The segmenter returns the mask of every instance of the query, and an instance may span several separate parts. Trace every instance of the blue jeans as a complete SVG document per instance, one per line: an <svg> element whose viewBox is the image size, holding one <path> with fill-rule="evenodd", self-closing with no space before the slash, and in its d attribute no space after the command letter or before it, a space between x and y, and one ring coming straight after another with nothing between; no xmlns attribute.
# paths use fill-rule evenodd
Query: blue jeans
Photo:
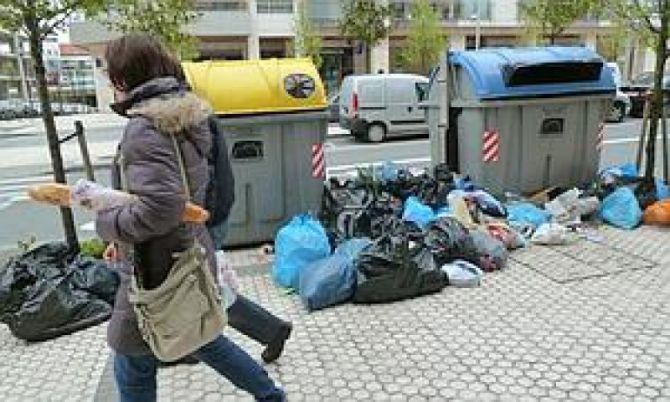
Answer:
<svg viewBox="0 0 670 402"><path fill-rule="evenodd" d="M284 402L286 398L284 392L275 386L265 370L240 348L224 336L219 337L195 352L193 356L206 364L231 381L235 386L248 392L258 401L269 402ZM153 355L133 356L115 354L114 371L121 402L151 402L156 401L156 374L158 361Z"/></svg>

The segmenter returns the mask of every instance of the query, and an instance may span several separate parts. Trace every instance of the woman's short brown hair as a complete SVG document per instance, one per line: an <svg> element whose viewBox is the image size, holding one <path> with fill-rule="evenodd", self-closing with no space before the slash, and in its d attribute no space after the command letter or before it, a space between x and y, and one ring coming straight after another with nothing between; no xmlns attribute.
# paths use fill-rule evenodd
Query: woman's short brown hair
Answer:
<svg viewBox="0 0 670 402"><path fill-rule="evenodd" d="M179 62L159 41L145 34L129 34L110 42L106 48L105 57L109 79L115 88L127 92L152 79L162 77L174 77L182 80L183 73Z"/></svg>

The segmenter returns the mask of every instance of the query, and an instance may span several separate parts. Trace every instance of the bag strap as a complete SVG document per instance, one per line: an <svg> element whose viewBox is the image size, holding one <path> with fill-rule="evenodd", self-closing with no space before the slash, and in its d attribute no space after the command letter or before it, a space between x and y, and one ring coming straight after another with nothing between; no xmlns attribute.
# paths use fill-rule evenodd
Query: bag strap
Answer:
<svg viewBox="0 0 670 402"><path fill-rule="evenodd" d="M184 186L184 192L188 200L191 201L191 195L188 177L186 170L182 152L174 135L170 135L175 151L179 166L181 179ZM128 192L129 189L125 163L123 156L119 151L115 160L115 162L118 167L121 190Z"/></svg>
<svg viewBox="0 0 670 402"><path fill-rule="evenodd" d="M181 177L184 187L185 194L188 200L191 201L191 195L188 177L186 171L185 164L183 159L183 155L180 147L175 136L174 135L170 135L177 157L180 170Z"/></svg>

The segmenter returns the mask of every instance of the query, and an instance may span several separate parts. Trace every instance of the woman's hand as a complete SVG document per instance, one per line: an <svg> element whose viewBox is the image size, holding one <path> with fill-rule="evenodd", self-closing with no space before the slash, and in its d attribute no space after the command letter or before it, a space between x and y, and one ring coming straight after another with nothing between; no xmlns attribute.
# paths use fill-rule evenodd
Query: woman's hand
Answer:
<svg viewBox="0 0 670 402"><path fill-rule="evenodd" d="M105 261L113 263L118 262L119 258L119 253L117 244L113 242L110 242L103 254L103 257Z"/></svg>

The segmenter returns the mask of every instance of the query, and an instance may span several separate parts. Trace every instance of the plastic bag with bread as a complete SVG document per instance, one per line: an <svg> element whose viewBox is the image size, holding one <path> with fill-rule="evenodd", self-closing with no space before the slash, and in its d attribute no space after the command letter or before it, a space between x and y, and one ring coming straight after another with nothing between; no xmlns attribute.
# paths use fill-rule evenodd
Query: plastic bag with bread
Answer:
<svg viewBox="0 0 670 402"><path fill-rule="evenodd" d="M127 204L135 200L136 196L128 193L103 186L97 183L86 180L80 179L72 188L68 185L56 183L49 183L37 185L28 190L28 195L35 201L63 207L78 206L86 209L95 212ZM209 213L203 208L189 201L186 204L182 217L182 222L195 223L205 223L209 218Z"/></svg>

